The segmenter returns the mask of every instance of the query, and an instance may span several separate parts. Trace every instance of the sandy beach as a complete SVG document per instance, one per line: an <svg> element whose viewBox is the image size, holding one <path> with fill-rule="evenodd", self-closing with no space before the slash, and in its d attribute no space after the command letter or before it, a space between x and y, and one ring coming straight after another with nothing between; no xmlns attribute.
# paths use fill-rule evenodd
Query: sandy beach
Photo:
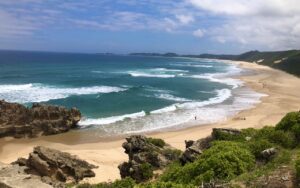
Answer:
<svg viewBox="0 0 300 188"><path fill-rule="evenodd" d="M256 71L256 74L244 76L238 78L244 81L247 86L260 93L266 94L269 96L261 98L261 103L257 104L255 108L249 109L241 112L232 118L225 121L213 124L194 127L176 131L161 132L148 134L148 135L164 139L166 142L179 149L184 149L184 140L194 140L208 136L211 132L212 128L219 127L242 128L246 128L250 127L259 128L265 125L275 125L287 112L300 110L300 79L296 77L281 71L272 69L268 67L244 62L231 62L239 65L240 67ZM92 183L97 183L105 181L111 181L120 178L117 166L124 161L127 161L127 156L121 146L125 138L103 139L98 140L78 135L79 131L73 131L63 134L31 139L16 139L8 138L0 139L0 162L7 163L13 162L20 157L27 157L34 146L41 145L57 149L74 154L81 158L100 167L95 170L97 176L84 181Z"/></svg>

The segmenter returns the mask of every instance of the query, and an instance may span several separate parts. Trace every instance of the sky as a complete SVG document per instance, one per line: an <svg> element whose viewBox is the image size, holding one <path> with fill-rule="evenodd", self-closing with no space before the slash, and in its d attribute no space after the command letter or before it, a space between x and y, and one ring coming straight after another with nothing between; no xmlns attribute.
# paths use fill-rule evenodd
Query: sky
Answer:
<svg viewBox="0 0 300 188"><path fill-rule="evenodd" d="M236 54L251 50L269 51L295 49L300 49L300 0L63 0L0 0L0 49L29 50L67 52L102 53L160 52L158 53L171 52L183 54L217 53L222 54Z"/></svg>

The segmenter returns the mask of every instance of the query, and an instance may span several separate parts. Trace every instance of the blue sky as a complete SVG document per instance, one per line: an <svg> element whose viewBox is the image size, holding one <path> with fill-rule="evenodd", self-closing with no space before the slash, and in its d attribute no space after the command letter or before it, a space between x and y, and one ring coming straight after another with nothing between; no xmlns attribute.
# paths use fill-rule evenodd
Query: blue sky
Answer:
<svg viewBox="0 0 300 188"><path fill-rule="evenodd" d="M0 49L35 50L47 51L84 52L92 53L99 52L127 53L134 52L173 52L185 54L214 53L239 53L249 50L282 50L300 48L300 0L294 0L161 0L38 0L0 0Z"/></svg>

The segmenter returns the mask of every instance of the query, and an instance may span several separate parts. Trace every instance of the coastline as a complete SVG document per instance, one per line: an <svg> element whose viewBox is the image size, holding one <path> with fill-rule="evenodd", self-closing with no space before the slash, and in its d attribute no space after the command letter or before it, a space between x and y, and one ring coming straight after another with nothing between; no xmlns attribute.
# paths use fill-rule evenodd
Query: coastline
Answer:
<svg viewBox="0 0 300 188"><path fill-rule="evenodd" d="M145 135L164 139L166 142L179 149L184 149L184 140L195 140L210 135L212 128L217 127L244 128L252 127L259 128L265 125L273 125L281 119L287 112L299 110L300 98L300 79L287 73L264 66L245 62L237 62L229 61L243 68L254 70L258 74L241 76L239 77L247 86L260 93L269 95L261 98L261 103L256 104L254 108L243 110L233 117L225 121L207 125L202 125L179 130L164 132L154 132ZM115 179L120 178L117 166L128 159L121 146L124 141L124 136L118 138L87 142L87 140L81 142L79 134L75 131L59 135L30 139L12 139L10 138L0 139L0 162L9 163L16 160L19 157L26 157L35 145L41 145L57 149L68 152L99 166L95 171L97 177L84 180L92 183L98 183L104 181L112 181ZM239 117L246 118L246 120L240 120Z"/></svg>

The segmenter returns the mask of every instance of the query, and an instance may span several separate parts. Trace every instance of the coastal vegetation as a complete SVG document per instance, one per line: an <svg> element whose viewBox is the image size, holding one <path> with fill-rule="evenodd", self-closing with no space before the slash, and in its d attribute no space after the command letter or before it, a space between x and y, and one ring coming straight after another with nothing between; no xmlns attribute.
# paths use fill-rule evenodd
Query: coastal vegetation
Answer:
<svg viewBox="0 0 300 188"><path fill-rule="evenodd" d="M153 170L153 176L146 176L149 178L141 181L129 176L111 183L102 183L94 185L86 184L77 185L80 188L106 188L117 187L121 188L126 187L149 188L166 188L173 187L177 188L186 187L214 187L218 186L229 187L258 187L264 184L272 188L272 185L293 187L297 187L300 176L300 160L299 156L300 152L299 146L300 140L300 112L289 112L276 126L266 126L260 129L249 128L240 130L230 129L214 129L212 135L206 138L195 141L186 141L187 149L179 158L173 160L161 168L150 168L154 166L150 162L147 168L141 168L139 173L152 174L149 170ZM183 164L180 159L190 148L189 152L198 150L194 147L197 146L201 151L196 152L197 156L194 160ZM151 138L145 138L148 140L159 147L162 142ZM157 174L155 170L161 169L162 173ZM133 143L128 140L127 144L131 145ZM142 153L136 152L136 156ZM135 139L134 143L138 142Z"/></svg>

